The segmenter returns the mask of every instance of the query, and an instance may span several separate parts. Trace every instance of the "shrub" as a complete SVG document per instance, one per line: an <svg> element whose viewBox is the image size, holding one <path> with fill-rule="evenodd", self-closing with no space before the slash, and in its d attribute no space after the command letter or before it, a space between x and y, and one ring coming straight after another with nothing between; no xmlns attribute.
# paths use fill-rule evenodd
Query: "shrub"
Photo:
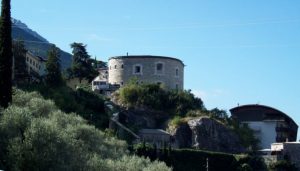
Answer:
<svg viewBox="0 0 300 171"><path fill-rule="evenodd" d="M295 165L290 162L291 161L284 160L280 160L274 163L270 164L269 168L271 169L269 170L274 170L278 171L276 170L283 171L287 170L290 171L294 171L298 170Z"/></svg>
<svg viewBox="0 0 300 171"><path fill-rule="evenodd" d="M173 129L178 127L183 124L187 123L188 122L184 119L186 118L182 118L179 116L175 116L169 123L168 125L169 129L173 130Z"/></svg>
<svg viewBox="0 0 300 171"><path fill-rule="evenodd" d="M163 88L156 84L145 84L139 85L131 83L119 89L118 93L117 93L116 97L118 97L121 103L129 107L134 107L145 106L154 109L158 110L171 112L171 113L183 116L190 110L197 110L195 109L203 110L205 109L202 101L200 98L196 98L190 91L172 90L167 90Z"/></svg>
<svg viewBox="0 0 300 171"><path fill-rule="evenodd" d="M98 128L104 129L108 127L109 117L107 113L105 113L104 106L104 98L101 96L90 91L86 88L79 88L75 91L70 88L66 87L64 84L59 87L50 87L46 85L38 85L34 86L30 86L22 88L27 91L34 91L29 93L33 95L31 99L23 98L26 100L22 100L22 97L15 100L17 104L26 104L30 101L35 98L40 98L42 94L42 96L47 99L51 99L55 104L58 108L64 112L69 113L73 112L78 114L88 121L93 124ZM22 94L19 90L18 94ZM38 91L41 95L35 92Z"/></svg>
<svg viewBox="0 0 300 171"><path fill-rule="evenodd" d="M133 156L128 156L126 143L111 137L105 136L103 132L90 125L78 115L74 114L67 114L57 109L53 102L49 100L44 100L35 93L26 93L18 90L21 97L28 100L27 102L21 100L17 92L13 97L17 105L13 104L2 112L0 118L0 166L5 170L102 170L113 171L121 169L124 170L153 170L159 168L162 170L170 170L165 164L157 162L152 163L146 159Z"/></svg>

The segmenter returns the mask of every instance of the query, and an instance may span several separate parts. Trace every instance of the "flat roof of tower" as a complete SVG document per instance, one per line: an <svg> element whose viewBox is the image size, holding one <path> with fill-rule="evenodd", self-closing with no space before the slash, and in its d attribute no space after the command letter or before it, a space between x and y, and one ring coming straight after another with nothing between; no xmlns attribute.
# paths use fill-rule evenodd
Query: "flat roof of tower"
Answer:
<svg viewBox="0 0 300 171"><path fill-rule="evenodd" d="M183 64L184 65L183 61L179 59L173 57L161 56L145 55L127 55L129 56L125 55L127 56L118 56L110 57L109 60L114 59L122 59L126 58L130 59L143 58L155 58L168 59L175 60Z"/></svg>

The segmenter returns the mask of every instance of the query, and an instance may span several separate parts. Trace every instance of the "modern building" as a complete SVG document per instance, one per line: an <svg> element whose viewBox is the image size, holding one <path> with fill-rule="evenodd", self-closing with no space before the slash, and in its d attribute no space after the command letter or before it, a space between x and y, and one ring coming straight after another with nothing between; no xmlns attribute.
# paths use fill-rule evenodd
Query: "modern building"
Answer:
<svg viewBox="0 0 300 171"><path fill-rule="evenodd" d="M99 74L92 82L92 90L95 91L104 91L109 89L108 78L108 72L107 68L101 68L99 69L98 70Z"/></svg>
<svg viewBox="0 0 300 171"><path fill-rule="evenodd" d="M262 149L266 149L270 148L270 144L278 142L292 142L296 141L297 135L298 125L286 114L274 108L267 106L253 104L255 105L245 105L236 107L230 110L233 119L235 119L242 124L246 124L254 131L255 135L260 141L260 146Z"/></svg>
<svg viewBox="0 0 300 171"><path fill-rule="evenodd" d="M166 85L165 86L170 89L178 89L182 90L184 87L184 63L180 60L176 58L171 57L157 56L143 55L135 56L132 55L128 56L119 56L111 57L108 62L108 71L109 75L108 79L108 83L122 86L129 82L132 78L136 78L138 84L149 83L154 83Z"/></svg>

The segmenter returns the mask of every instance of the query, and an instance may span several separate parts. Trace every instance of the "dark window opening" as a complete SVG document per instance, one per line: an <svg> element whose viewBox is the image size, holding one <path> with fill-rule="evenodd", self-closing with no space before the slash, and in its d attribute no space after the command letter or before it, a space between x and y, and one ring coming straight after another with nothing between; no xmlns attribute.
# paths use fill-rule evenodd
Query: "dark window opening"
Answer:
<svg viewBox="0 0 300 171"><path fill-rule="evenodd" d="M157 71L162 71L163 69L163 64L162 63L158 63L156 66Z"/></svg>
<svg viewBox="0 0 300 171"><path fill-rule="evenodd" d="M136 66L135 69L135 73L141 73L141 67L140 66Z"/></svg>

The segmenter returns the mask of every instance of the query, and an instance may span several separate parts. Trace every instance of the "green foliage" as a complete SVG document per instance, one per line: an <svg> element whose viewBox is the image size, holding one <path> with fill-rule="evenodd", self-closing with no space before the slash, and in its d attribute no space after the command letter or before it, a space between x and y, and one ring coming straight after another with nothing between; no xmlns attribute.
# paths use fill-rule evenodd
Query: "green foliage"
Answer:
<svg viewBox="0 0 300 171"><path fill-rule="evenodd" d="M171 167L176 171L187 171L185 170L191 171L206 170L207 164L207 160L208 158L209 170L213 171L224 170L236 170L239 166L234 156L229 154L212 152L198 150L176 149L157 149L150 145L142 143L135 146L134 149L135 154L139 156L149 157L152 160L156 160L158 159L167 163L167 165Z"/></svg>
<svg viewBox="0 0 300 171"><path fill-rule="evenodd" d="M54 44L48 52L48 58L46 64L46 83L50 86L58 86L62 84L62 76L60 66L60 52L58 48L57 48Z"/></svg>
<svg viewBox="0 0 300 171"><path fill-rule="evenodd" d="M146 84L138 85L131 82L131 83L121 88L120 88L118 96L121 103L126 105L130 107L139 106L147 107L158 110L167 111L179 115L183 116L190 110L200 109L201 110L205 109L202 101L200 98L196 98L190 91L176 91L178 90L169 91L156 84Z"/></svg>
<svg viewBox="0 0 300 171"><path fill-rule="evenodd" d="M260 170L267 170L267 167L265 163L263 158L259 156L253 155L244 155L241 157L236 157L239 165L238 170L242 171L247 170L255 170L253 171Z"/></svg>
<svg viewBox="0 0 300 171"><path fill-rule="evenodd" d="M71 69L69 70L69 74L73 77L79 78L80 84L82 80L83 79L85 78L89 80L89 82L97 76L98 72L96 71L92 65L93 60L91 59L86 50L86 45L81 44L83 43L77 43L75 42L71 44L71 46L73 55L73 59Z"/></svg>
<svg viewBox="0 0 300 171"><path fill-rule="evenodd" d="M187 123L185 120L185 118L181 118L180 116L175 116L169 123L168 125L170 129L179 127L181 125Z"/></svg>
<svg viewBox="0 0 300 171"><path fill-rule="evenodd" d="M102 96L84 88L80 88L75 91L68 87L64 85L57 87L50 87L46 85L37 85L35 86L31 85L23 89L30 91L38 91L41 95L47 99L53 100L58 108L67 113L73 112L78 114L87 120L98 128L104 129L108 127L109 119L109 115L105 111L104 104L104 100ZM36 94L33 95L36 96ZM28 100L30 99L25 99Z"/></svg>
<svg viewBox="0 0 300 171"><path fill-rule="evenodd" d="M44 100L36 93L26 93L16 89L13 99L13 104L3 111L0 120L0 163L1 169L8 170L101 170L113 171L118 170L131 171L140 170L148 170L153 171L159 168L159 170L170 170L165 164L158 162L151 163L150 160L141 158L134 156L128 156L126 143L111 137L106 136L100 131L93 126L87 124L87 122L76 114L67 114L57 109L53 102ZM22 99L32 99L28 101ZM43 100L45 105L42 105ZM45 110L46 107L50 109Z"/></svg>
<svg viewBox="0 0 300 171"><path fill-rule="evenodd" d="M10 8L11 10L10 0L2 0L1 12L0 23L0 106L6 108L12 100L12 47L11 28L11 15Z"/></svg>
<svg viewBox="0 0 300 171"><path fill-rule="evenodd" d="M217 108L215 108L209 111L209 113L210 117L214 119L218 120L224 123L228 123L229 118L227 112L225 110L221 110Z"/></svg>
<svg viewBox="0 0 300 171"><path fill-rule="evenodd" d="M270 164L269 168L271 171L275 170L273 171L296 171L298 170L295 165L290 162L291 161L284 160L280 160L274 163Z"/></svg>
<svg viewBox="0 0 300 171"><path fill-rule="evenodd" d="M247 148L249 152L252 152L258 149L259 140L254 136L254 134L253 130L249 128L247 124L240 124L234 120L230 120L230 123L229 123L233 130L239 137L241 141L241 144L246 148Z"/></svg>
<svg viewBox="0 0 300 171"><path fill-rule="evenodd" d="M18 82L25 81L25 80L28 76L28 74L26 62L26 54L27 50L26 49L23 41L21 40L15 40L17 41L13 41L12 47L13 51L14 61L14 81L18 83Z"/></svg>

